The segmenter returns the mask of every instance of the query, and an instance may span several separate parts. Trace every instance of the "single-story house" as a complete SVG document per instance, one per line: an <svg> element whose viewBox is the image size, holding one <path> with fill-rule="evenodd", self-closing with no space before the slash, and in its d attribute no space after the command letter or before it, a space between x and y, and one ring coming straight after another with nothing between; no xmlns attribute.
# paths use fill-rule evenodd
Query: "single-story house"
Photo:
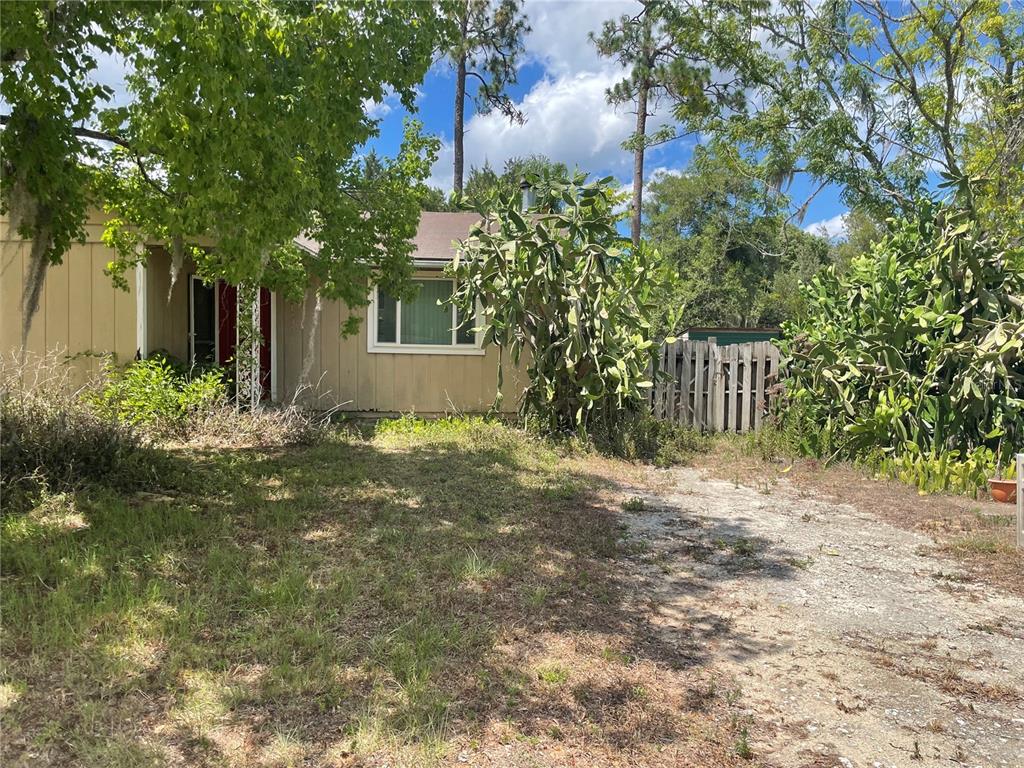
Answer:
<svg viewBox="0 0 1024 768"><path fill-rule="evenodd" d="M301 393L307 404L356 412L435 414L456 411L483 411L491 406L496 395L498 347L482 348L478 335L465 328L456 330L455 310L438 306L437 300L451 294L452 282L442 271L454 254L454 242L464 238L479 217L472 213L422 213L412 255L419 292L413 301L397 301L382 290L371 289L369 305L352 310L362 321L356 334L344 337L340 331L350 312L342 303L324 300L318 324L305 319L302 304L293 304L265 289L261 291L261 374L265 396L276 402L290 402L300 385L304 353L311 348L310 390ZM162 350L185 362L227 364L232 358L236 341L236 294L232 285L203 283L186 264L172 287L170 254L154 243L146 264L128 272L129 291L116 289L103 269L115 255L102 241L103 215L97 211L88 221L85 244L73 244L60 266L50 266L26 344L26 353L66 355L77 376L96 370L101 356L111 354L121 363ZM21 353L22 321L21 298L29 257L29 244L18 237L5 218L0 222L0 351L9 356ZM505 370L503 408L515 410L524 376L510 365ZM298 239L300 247L317 248L316 243Z"/></svg>

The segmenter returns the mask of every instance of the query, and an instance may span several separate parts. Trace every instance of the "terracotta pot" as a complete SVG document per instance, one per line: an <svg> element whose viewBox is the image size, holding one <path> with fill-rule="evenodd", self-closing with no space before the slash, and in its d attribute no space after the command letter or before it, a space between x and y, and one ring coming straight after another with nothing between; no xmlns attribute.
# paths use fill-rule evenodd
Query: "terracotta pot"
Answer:
<svg viewBox="0 0 1024 768"><path fill-rule="evenodd" d="M989 479L988 482L992 499L997 502L1006 503L1013 503L1016 499L1016 492L1017 484L1016 480Z"/></svg>

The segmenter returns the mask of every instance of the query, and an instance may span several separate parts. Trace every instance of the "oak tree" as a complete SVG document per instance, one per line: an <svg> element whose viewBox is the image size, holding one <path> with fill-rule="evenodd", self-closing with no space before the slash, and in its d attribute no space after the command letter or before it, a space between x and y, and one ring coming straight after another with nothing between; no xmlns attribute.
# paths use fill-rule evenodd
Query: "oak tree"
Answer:
<svg viewBox="0 0 1024 768"><path fill-rule="evenodd" d="M5 4L0 36L2 114L0 204L21 236L31 241L31 273L23 298L26 329L34 313L47 264L59 263L72 241L83 240L89 206L103 204L109 215L104 238L118 251L113 275L146 257L145 241L172 243L176 263L192 254L202 276L236 284L259 281L295 298L311 285L319 296L363 304L367 280L402 281L419 212L413 184L427 175L437 146L409 122L401 150L369 179L356 150L377 133L378 123L364 107L393 93L408 109L448 23L433 5L368 0L355 7L346 3L257 0L245 3L24 2ZM118 94L97 80L98 67L113 62L124 65L126 92ZM300 232L320 242L318 254L297 249L291 243ZM191 246L209 236L217 248L203 252Z"/></svg>

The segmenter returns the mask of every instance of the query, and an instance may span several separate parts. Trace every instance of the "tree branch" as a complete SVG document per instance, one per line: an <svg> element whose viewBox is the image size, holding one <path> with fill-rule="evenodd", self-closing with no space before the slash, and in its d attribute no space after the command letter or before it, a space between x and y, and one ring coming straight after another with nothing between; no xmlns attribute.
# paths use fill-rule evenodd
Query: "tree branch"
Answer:
<svg viewBox="0 0 1024 768"><path fill-rule="evenodd" d="M107 142L121 147L129 151L144 181L153 189L168 199L172 198L169 192L151 177L146 169L141 156L128 140L111 133L88 128L81 126L72 126L72 131L75 136L81 138ZM0 125L7 126L12 122L12 115L0 115Z"/></svg>

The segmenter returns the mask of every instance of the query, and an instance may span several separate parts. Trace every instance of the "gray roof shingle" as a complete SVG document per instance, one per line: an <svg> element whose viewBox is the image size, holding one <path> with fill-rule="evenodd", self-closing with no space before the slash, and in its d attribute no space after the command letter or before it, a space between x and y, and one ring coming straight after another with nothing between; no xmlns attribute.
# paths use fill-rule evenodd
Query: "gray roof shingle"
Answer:
<svg viewBox="0 0 1024 768"><path fill-rule="evenodd" d="M422 212L416 234L413 239L414 248L411 255L414 260L433 261L444 264L454 257L453 242L467 237L472 226L481 220L479 213L471 212ZM316 254L320 247L319 243L305 236L295 237L295 243L304 249Z"/></svg>

